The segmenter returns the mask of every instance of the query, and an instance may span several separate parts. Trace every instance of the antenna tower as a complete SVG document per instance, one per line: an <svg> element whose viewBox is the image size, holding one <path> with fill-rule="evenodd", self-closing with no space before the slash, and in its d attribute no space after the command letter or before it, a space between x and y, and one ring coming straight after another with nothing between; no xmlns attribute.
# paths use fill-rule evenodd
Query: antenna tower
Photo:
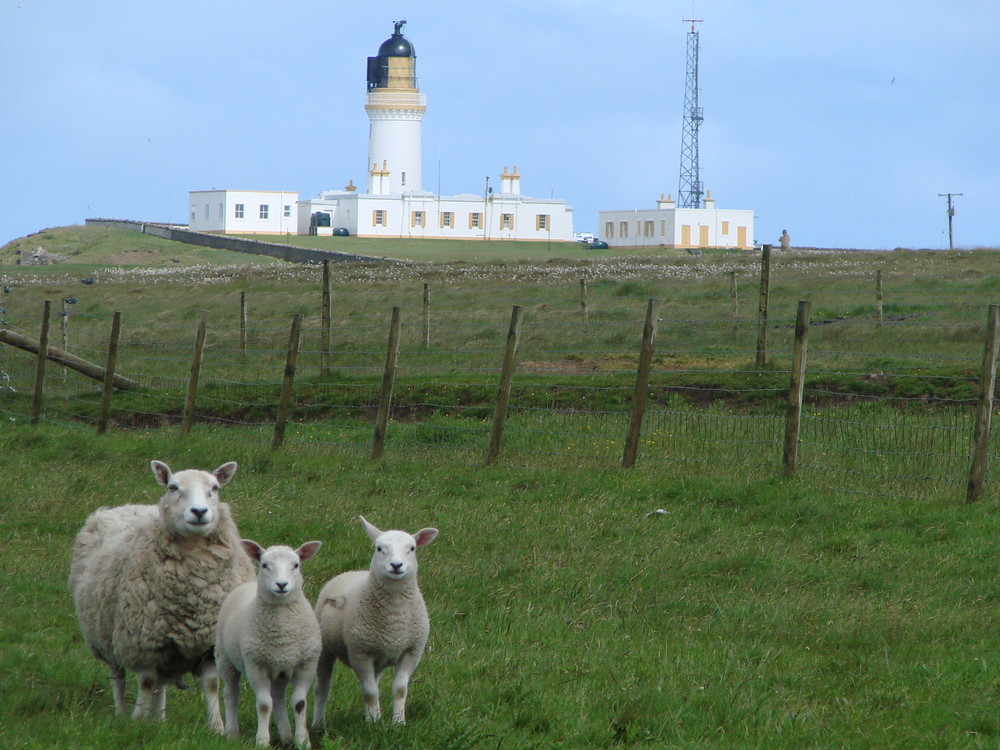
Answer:
<svg viewBox="0 0 1000 750"><path fill-rule="evenodd" d="M698 135L704 112L698 103L698 71L699 37L694 24L704 22L700 19L684 19L684 23L691 23L691 29L687 36L687 56L684 110L678 195L678 208L700 208L702 204L703 187L700 178Z"/></svg>

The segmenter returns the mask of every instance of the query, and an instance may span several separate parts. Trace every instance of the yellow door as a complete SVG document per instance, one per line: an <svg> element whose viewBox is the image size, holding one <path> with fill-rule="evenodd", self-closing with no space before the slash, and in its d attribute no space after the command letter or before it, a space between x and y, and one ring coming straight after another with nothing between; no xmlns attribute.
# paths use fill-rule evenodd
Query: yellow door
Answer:
<svg viewBox="0 0 1000 750"><path fill-rule="evenodd" d="M747 228L742 226L738 228L738 236L737 243L738 247L743 248L747 248Z"/></svg>
<svg viewBox="0 0 1000 750"><path fill-rule="evenodd" d="M691 229L690 225L682 225L681 230L681 241L680 246L683 248L691 247Z"/></svg>
<svg viewBox="0 0 1000 750"><path fill-rule="evenodd" d="M709 226L699 226L699 247L708 247L709 243Z"/></svg>

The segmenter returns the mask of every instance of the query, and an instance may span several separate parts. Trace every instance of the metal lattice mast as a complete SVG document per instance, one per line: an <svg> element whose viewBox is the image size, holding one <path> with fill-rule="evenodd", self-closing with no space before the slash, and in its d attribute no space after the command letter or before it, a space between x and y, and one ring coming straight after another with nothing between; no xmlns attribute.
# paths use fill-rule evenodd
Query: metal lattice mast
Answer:
<svg viewBox="0 0 1000 750"><path fill-rule="evenodd" d="M691 29L687 36L687 57L684 110L678 195L678 208L700 208L702 204L703 187L700 179L698 133L703 117L703 112L698 102L698 72L699 38L694 24L702 21L698 19L685 19L684 22L691 22Z"/></svg>

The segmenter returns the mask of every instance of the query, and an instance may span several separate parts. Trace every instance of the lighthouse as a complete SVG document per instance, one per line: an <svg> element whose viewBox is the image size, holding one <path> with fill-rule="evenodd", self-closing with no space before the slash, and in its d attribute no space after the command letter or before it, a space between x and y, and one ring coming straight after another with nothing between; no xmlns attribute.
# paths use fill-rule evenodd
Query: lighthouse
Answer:
<svg viewBox="0 0 1000 750"><path fill-rule="evenodd" d="M380 45L377 56L368 58L367 79L366 112L370 121L368 157L368 194L375 195L401 194L421 190L421 123L426 107L426 97L418 91L415 73L415 55L413 47L401 32L405 20L395 22L393 35Z"/></svg>

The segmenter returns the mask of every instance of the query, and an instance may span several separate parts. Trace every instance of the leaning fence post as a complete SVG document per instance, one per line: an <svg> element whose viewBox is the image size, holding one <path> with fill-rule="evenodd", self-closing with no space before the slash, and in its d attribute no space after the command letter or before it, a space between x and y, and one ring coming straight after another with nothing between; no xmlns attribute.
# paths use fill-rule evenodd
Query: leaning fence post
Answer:
<svg viewBox="0 0 1000 750"><path fill-rule="evenodd" d="M112 326L109 341L109 345L102 391L102 395L99 409L97 434L104 434L107 428L109 417L111 397L113 392L113 387L120 338L121 316L120 311L114 311Z"/></svg>
<svg viewBox="0 0 1000 750"><path fill-rule="evenodd" d="M971 462L967 492L967 502L976 501L982 493L986 474L989 439L997 365L998 339L1000 339L1000 307L994 304L989 306L985 342L979 401L976 416L973 436Z"/></svg>
<svg viewBox="0 0 1000 750"><path fill-rule="evenodd" d="M799 301L796 321L792 368L788 396L788 408L786 416L783 458L784 476L791 476L795 473L800 432L808 344L809 318L811 303L807 301Z"/></svg>
<svg viewBox="0 0 1000 750"><path fill-rule="evenodd" d="M522 307L514 305L509 327L496 404L490 432L490 440L486 460L487 464L492 463L499 455L502 436L509 404L509 399L517 351L520 335L522 315Z"/></svg>
<svg viewBox="0 0 1000 750"><path fill-rule="evenodd" d="M206 325L205 312L202 311L197 331L195 344L189 376L187 391L181 425L181 433L184 437L189 433L193 422L195 401L206 336Z"/></svg>
<svg viewBox="0 0 1000 750"><path fill-rule="evenodd" d="M285 429L290 408L298 353L302 318L302 314L294 314L288 344L282 384L279 399L278 409L271 449L276 450L281 447L284 441Z"/></svg>
<svg viewBox="0 0 1000 750"><path fill-rule="evenodd" d="M30 418L30 424L37 425L40 418L42 405L45 370L48 351L48 341L50 322L51 301L46 300L43 307L42 320L40 334Z"/></svg>
<svg viewBox="0 0 1000 750"><path fill-rule="evenodd" d="M634 391L628 425L622 467L629 468L633 466L636 460L641 433L641 426L648 394L648 387L654 343L658 321L658 301L650 298L648 302Z"/></svg>
<svg viewBox="0 0 1000 750"><path fill-rule="evenodd" d="M589 332L589 318L587 294L587 288L585 279L581 278L580 282L581 300L581 313L583 328L583 333L586 334Z"/></svg>
<svg viewBox="0 0 1000 750"><path fill-rule="evenodd" d="M375 426L372 455L372 460L380 457L384 451L385 438L391 403L395 369L398 356L399 343L400 307L393 307L384 373Z"/></svg>
<svg viewBox="0 0 1000 750"><path fill-rule="evenodd" d="M766 336L767 328L770 262L772 245L764 244L762 249L758 318L758 332L756 350L756 368L761 369L765 368L766 358Z"/></svg>
<svg viewBox="0 0 1000 750"><path fill-rule="evenodd" d="M331 358L332 298L330 259L324 259L323 263L322 294L321 352L320 375L325 376L329 374Z"/></svg>

